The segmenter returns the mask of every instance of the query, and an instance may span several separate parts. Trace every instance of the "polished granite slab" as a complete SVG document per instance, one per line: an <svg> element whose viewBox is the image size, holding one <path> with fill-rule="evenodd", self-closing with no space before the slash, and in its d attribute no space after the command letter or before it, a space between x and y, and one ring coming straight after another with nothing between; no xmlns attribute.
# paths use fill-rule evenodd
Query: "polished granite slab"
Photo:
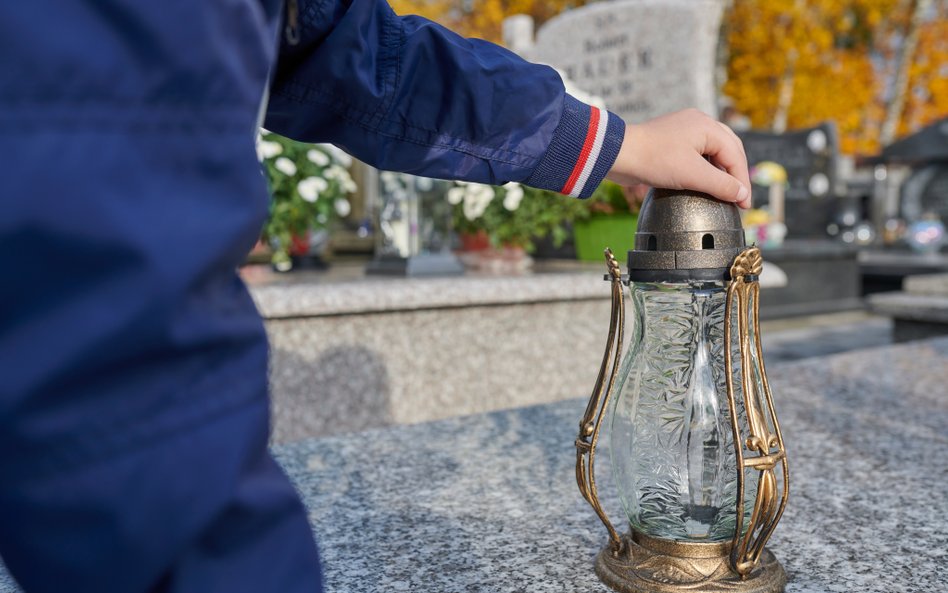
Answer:
<svg viewBox="0 0 948 593"><path fill-rule="evenodd" d="M434 277L398 277L365 275L363 267L350 263L332 266L328 271L275 274L259 267L246 267L241 270L259 311L266 320L446 309L477 306L489 306L558 301L608 300L609 293L602 279L604 265L578 262L545 262L520 275L499 275L469 272L460 276Z"/></svg>
<svg viewBox="0 0 948 593"><path fill-rule="evenodd" d="M302 494L322 550L327 592L340 593L407 591L439 593L606 592L592 571L593 558L606 539L604 529L575 489L573 440L585 401L576 399L558 403L296 443L275 448L275 454ZM791 462L792 498L770 546L789 573L788 593L944 593L948 586L948 338L773 365L769 372ZM600 465L600 492L607 509L616 521L618 510L605 454ZM0 575L0 593L16 590Z"/></svg>

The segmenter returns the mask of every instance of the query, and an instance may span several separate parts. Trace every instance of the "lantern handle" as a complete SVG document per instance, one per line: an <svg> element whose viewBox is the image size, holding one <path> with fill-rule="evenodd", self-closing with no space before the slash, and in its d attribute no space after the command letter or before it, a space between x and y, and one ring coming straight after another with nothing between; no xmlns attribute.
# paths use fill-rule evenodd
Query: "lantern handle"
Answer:
<svg viewBox="0 0 948 593"><path fill-rule="evenodd" d="M606 528L609 534L611 554L618 556L623 546L622 541L600 504L595 478L595 455L602 423L612 392L618 372L623 341L624 323L624 311L622 279L621 269L611 250L607 248L604 252L608 270L606 278L611 281L612 298L610 323L607 341L598 377L579 427L579 435L575 441L576 451L576 478L579 489L584 498L592 507Z"/></svg>
<svg viewBox="0 0 948 593"><path fill-rule="evenodd" d="M725 307L725 374L727 378L727 391L737 464L736 526L731 545L730 562L732 569L745 579L757 566L765 545L781 517L789 494L789 470L784 443L764 366L759 327L759 277L764 266L760 250L755 246L744 250L736 257L730 270L731 279L728 287ZM737 343L740 354L740 393L747 427L740 425L734 385L732 316L736 312L737 318ZM745 471L758 471L754 504L745 530ZM760 384L754 380L752 367L754 354L759 365ZM783 476L779 488L775 469L780 467ZM753 332L753 353L751 342Z"/></svg>

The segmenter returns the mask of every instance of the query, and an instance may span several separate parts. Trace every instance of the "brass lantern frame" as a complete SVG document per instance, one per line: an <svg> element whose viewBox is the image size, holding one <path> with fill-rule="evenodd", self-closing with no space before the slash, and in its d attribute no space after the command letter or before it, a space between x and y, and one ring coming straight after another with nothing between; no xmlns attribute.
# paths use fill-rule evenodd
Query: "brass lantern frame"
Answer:
<svg viewBox="0 0 948 593"><path fill-rule="evenodd" d="M648 536L633 529L621 537L600 504L595 477L595 456L603 421L612 396L621 360L624 326L623 276L612 251L606 248L607 280L611 281L612 303L608 338L598 378L580 423L576 446L576 476L579 490L607 529L609 541L596 561L596 572L607 585L623 593L675 593L700 590L704 592L776 593L782 591L786 582L785 572L765 546L785 508L789 493L789 468L783 440L764 366L759 329L759 277L764 263L757 246L740 251L731 265L726 297L724 347L727 394L738 471L735 534L730 542L702 543L667 540ZM739 420L733 369L733 315L736 310L741 380L740 393L747 421L747 436ZM746 472L759 471L753 508L744 529ZM754 379L751 355L753 346L760 368L760 389ZM782 487L778 489L777 466L782 469Z"/></svg>

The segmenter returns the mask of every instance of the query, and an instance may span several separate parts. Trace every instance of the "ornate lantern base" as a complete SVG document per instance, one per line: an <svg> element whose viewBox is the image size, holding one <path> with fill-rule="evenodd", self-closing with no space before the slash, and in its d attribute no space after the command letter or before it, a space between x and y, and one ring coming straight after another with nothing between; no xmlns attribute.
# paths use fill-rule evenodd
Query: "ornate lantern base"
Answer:
<svg viewBox="0 0 948 593"><path fill-rule="evenodd" d="M785 571L770 551L765 549L756 568L744 580L731 570L729 562L730 542L714 543L688 543L654 538L632 531L622 537L622 551L615 557L608 544L597 557L595 569L602 582L620 593L781 593L786 583Z"/></svg>

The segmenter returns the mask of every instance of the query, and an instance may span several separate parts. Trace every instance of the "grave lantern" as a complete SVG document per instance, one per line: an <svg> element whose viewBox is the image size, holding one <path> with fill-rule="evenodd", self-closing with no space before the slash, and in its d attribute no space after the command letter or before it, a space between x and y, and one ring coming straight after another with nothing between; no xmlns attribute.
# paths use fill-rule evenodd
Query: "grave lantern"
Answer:
<svg viewBox="0 0 948 593"><path fill-rule="evenodd" d="M786 581L785 571L765 545L786 507L789 483L787 458L762 357L758 315L761 256L757 247L746 248L737 207L694 192L653 190L642 206L633 250L628 253L628 275L623 275L610 250L605 253L613 298L608 340L599 376L580 426L577 448L576 475L580 490L607 528L610 540L597 557L595 571L606 585L625 593L715 591L766 593L782 591ZM620 536L600 504L595 477L595 457L603 423L609 421L609 447L614 478L630 530ZM623 284L629 285L634 312L628 355L621 360L624 328Z"/></svg>

